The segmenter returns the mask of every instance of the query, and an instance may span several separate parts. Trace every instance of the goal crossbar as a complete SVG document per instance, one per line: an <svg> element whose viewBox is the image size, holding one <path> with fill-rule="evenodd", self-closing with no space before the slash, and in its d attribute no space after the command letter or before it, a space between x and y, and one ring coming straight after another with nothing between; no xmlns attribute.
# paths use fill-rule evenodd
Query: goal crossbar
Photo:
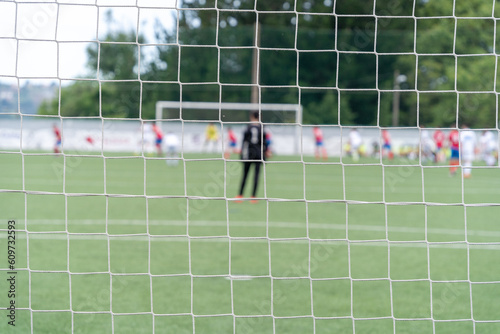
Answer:
<svg viewBox="0 0 500 334"><path fill-rule="evenodd" d="M180 101L156 101L156 119L159 120L162 118L162 110L170 108L171 109L199 109L222 110L255 110L278 111L291 111L295 112L295 124L302 124L302 106L299 104L284 104L262 103L248 103L226 102L202 102Z"/></svg>

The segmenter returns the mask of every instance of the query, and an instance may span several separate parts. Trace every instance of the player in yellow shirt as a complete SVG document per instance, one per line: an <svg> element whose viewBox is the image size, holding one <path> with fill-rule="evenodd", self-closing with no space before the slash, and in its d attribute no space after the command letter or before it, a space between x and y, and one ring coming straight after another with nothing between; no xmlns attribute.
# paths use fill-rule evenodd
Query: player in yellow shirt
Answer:
<svg viewBox="0 0 500 334"><path fill-rule="evenodd" d="M214 124L215 123L209 123L206 128L205 133L205 141L203 150L206 151L206 148L211 142L213 146L212 151L216 151L218 146L219 134L218 130Z"/></svg>

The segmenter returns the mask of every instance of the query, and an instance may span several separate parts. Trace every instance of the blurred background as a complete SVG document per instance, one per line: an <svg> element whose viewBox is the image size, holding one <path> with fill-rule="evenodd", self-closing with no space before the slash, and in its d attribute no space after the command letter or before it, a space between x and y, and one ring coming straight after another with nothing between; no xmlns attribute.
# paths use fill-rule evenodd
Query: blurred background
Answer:
<svg viewBox="0 0 500 334"><path fill-rule="evenodd" d="M299 104L303 106L303 124L362 125L412 127L450 127L466 121L472 128L496 128L498 122L497 103L496 28L495 19L500 13L494 3L477 0L440 1L419 0L415 1L381 0L374 3L358 0L335 2L329 0L272 1L240 0L236 1L186 0L181 2L167 1L158 9L153 1L124 2L117 8L100 0L96 5L70 1L66 4L24 3L2 2L0 6L6 33L0 44L5 55L0 68L0 112L4 114L43 115L153 119L156 101L253 102ZM201 109L198 119L205 119Z"/></svg>

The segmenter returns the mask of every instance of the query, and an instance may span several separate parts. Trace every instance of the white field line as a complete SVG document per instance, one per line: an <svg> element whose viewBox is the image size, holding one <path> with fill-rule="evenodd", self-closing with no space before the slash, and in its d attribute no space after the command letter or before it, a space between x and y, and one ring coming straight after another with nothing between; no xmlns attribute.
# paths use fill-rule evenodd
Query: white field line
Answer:
<svg viewBox="0 0 500 334"><path fill-rule="evenodd" d="M359 245L388 247L388 243L392 247L405 247L420 248L424 247L439 248L466 248L500 250L500 244L474 243L470 245L464 241L454 241L441 243L429 242L423 240L413 241L383 241L345 240ZM189 236L183 235L149 235L144 234L119 236L115 234L111 236L105 233L69 233L72 240L107 240L107 239L127 241L176 241L185 242ZM63 231L29 232L29 239L67 240L67 233ZM465 231L460 229L428 228L426 234L460 235L465 237ZM359 225L348 225L349 231L386 232L385 226ZM227 226L227 221L210 221L198 220L189 222L189 226L208 227ZM323 229L346 230L346 224L309 223L309 229ZM149 220L149 226L186 226L186 221L176 220L169 221L159 220ZM389 232L393 232L413 234L424 234L424 228L404 227L389 227ZM306 228L306 223L290 222L270 222L268 227L291 228ZM470 230L466 232L469 236L498 237L500 243L500 231ZM228 223L233 227L267 227L266 222L237 221ZM107 220L108 225L146 225L146 220ZM106 220L97 220L87 219L85 220L68 220L68 224L83 225L106 225ZM310 242L327 244L332 242L303 237L292 240L279 241L279 238L269 238L275 241L293 243ZM228 242L230 236L214 236L200 237L194 237L197 241L218 242ZM53 220L38 219L34 220L28 220L28 224L64 225L65 220ZM234 239L249 242L268 242L268 238L258 237L252 237L246 238L238 237ZM27 238L24 233L18 233L16 238L23 239ZM5 239L8 234L0 232L0 239ZM22 232L25 230L17 230Z"/></svg>
<svg viewBox="0 0 500 334"><path fill-rule="evenodd" d="M112 219L106 220L92 219L76 220L72 219L68 221L68 225L109 225L170 226L210 227L219 227L223 226L238 227L261 227L280 228L303 229L307 227L310 229L341 230L358 231L381 232L386 232L385 226L377 225L347 224L319 223L310 223L306 225L306 222L277 222L271 221L268 223L262 221L224 221L195 220L188 223L184 220L150 220L147 222L144 220L120 219ZM427 228L427 234L460 235L465 236L465 229L439 228ZM388 232L392 232L414 234L421 234L425 232L425 228L411 227L388 226ZM500 227L498 231L472 230L467 231L467 236L494 237L498 237L500 243ZM28 225L65 225L65 220L35 219L28 219Z"/></svg>

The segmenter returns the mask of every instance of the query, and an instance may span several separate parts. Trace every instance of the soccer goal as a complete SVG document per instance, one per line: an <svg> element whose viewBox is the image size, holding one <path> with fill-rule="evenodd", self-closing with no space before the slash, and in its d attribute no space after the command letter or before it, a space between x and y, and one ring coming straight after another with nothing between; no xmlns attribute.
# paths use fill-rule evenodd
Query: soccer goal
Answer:
<svg viewBox="0 0 500 334"><path fill-rule="evenodd" d="M287 125L293 134L293 150L295 154L300 154L301 150L302 116L302 106L298 104L245 103L211 102L201 102L157 101L155 109L155 118L157 122L164 120L176 120L200 122L200 121L211 122L222 122L227 125L247 123L250 111L259 111L262 122L267 125Z"/></svg>
<svg viewBox="0 0 500 334"><path fill-rule="evenodd" d="M161 0L63 0L0 0L0 330L0 334L77 333L208 333L259 334L392 333L473 334L500 333L500 208L498 44L499 1L471 0ZM234 150L204 150L204 136L210 122Z"/></svg>

